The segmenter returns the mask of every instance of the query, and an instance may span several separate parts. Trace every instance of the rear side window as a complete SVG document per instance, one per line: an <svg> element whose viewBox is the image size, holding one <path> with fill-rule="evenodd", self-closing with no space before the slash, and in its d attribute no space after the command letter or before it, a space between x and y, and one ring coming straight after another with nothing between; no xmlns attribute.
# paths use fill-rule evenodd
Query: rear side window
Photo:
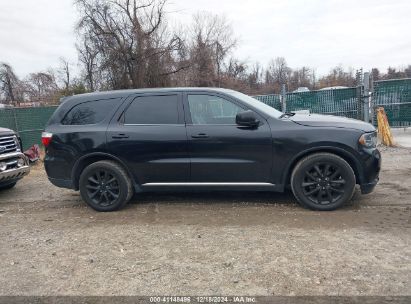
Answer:
<svg viewBox="0 0 411 304"><path fill-rule="evenodd" d="M112 113L112 111L117 104L118 99L109 99L105 100L101 100L85 102L77 105L72 108L66 115L63 119L62 122L63 125L85 125L96 124L102 121L106 118L108 114Z"/></svg>
<svg viewBox="0 0 411 304"><path fill-rule="evenodd" d="M178 124L178 95L164 95L160 96L148 96L136 97L130 105L126 111L124 115L124 124L155 124L153 125L162 124Z"/></svg>

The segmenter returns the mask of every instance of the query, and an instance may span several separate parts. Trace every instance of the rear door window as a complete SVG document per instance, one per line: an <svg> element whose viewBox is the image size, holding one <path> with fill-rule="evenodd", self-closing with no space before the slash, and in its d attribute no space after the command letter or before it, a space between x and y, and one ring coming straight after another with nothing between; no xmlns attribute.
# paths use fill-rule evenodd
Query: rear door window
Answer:
<svg viewBox="0 0 411 304"><path fill-rule="evenodd" d="M140 96L133 100L133 101L125 112L124 117L124 125L131 125L138 124L136 125L146 124L150 125L173 124L179 124L178 106L179 100L178 95L159 95L157 96Z"/></svg>

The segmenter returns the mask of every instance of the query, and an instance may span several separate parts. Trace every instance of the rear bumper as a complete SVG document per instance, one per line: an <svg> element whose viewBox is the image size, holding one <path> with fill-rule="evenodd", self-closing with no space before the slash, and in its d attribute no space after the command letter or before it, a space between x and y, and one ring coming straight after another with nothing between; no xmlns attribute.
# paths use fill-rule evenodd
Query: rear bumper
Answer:
<svg viewBox="0 0 411 304"><path fill-rule="evenodd" d="M71 180L60 179L48 177L49 180L53 185L61 188L74 189L73 184Z"/></svg>
<svg viewBox="0 0 411 304"><path fill-rule="evenodd" d="M19 152L15 152L13 153L9 153L1 155L0 156L0 162L12 163L16 162L17 159L23 159L24 161L24 165L20 167L13 167L0 172L0 183L6 183L15 181L22 178L30 172L29 160L28 159L23 153Z"/></svg>

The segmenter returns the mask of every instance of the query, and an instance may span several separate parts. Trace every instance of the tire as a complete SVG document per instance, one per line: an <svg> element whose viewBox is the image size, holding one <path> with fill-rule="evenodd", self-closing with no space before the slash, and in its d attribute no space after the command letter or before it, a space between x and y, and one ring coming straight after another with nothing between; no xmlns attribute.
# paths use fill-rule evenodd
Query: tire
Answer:
<svg viewBox="0 0 411 304"><path fill-rule="evenodd" d="M302 206L313 210L326 211L331 211L339 208L352 199L355 190L356 180L354 172L350 165L343 159L335 154L327 153L317 153L308 156L299 161L292 172L291 179L291 185L292 191L297 200Z"/></svg>
<svg viewBox="0 0 411 304"><path fill-rule="evenodd" d="M133 190L132 183L126 171L117 163L113 161L98 161L86 167L81 174L79 182L79 187L81 196L86 203L92 208L97 211L104 212L108 212L118 210L125 206L131 198L133 194Z"/></svg>
<svg viewBox="0 0 411 304"><path fill-rule="evenodd" d="M0 185L0 190L7 190L13 188L17 183L17 181L14 182L1 184Z"/></svg>

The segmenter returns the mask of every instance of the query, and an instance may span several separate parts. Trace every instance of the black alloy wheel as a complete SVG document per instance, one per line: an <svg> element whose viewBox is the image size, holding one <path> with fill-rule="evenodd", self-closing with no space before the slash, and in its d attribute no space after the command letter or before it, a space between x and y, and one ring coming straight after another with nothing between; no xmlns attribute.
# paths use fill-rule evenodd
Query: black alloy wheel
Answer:
<svg viewBox="0 0 411 304"><path fill-rule="evenodd" d="M107 207L114 204L119 197L120 193L119 183L116 177L107 170L103 169L96 169L94 173L93 173L88 177L86 186L87 190L87 194L90 200L91 200L96 204L103 207Z"/></svg>
<svg viewBox="0 0 411 304"><path fill-rule="evenodd" d="M291 178L291 186L294 194L300 204L311 209L318 210L334 210L341 206L351 199L355 189L355 175L351 167L345 160L338 156L330 153L318 153L309 156L303 159L296 165Z"/></svg>
<svg viewBox="0 0 411 304"><path fill-rule="evenodd" d="M120 209L129 201L133 194L133 190L131 181L126 171L120 165L113 161L97 161L99 162L93 163L84 169L80 177L79 186L81 195L84 201L95 210L100 211L112 211Z"/></svg>
<svg viewBox="0 0 411 304"><path fill-rule="evenodd" d="M313 203L322 205L325 204L331 204L339 199L343 195L345 191L344 187L346 183L345 179L341 176L341 169L332 163L328 162L315 164L306 170L304 178L301 184L305 196L307 196Z"/></svg>

